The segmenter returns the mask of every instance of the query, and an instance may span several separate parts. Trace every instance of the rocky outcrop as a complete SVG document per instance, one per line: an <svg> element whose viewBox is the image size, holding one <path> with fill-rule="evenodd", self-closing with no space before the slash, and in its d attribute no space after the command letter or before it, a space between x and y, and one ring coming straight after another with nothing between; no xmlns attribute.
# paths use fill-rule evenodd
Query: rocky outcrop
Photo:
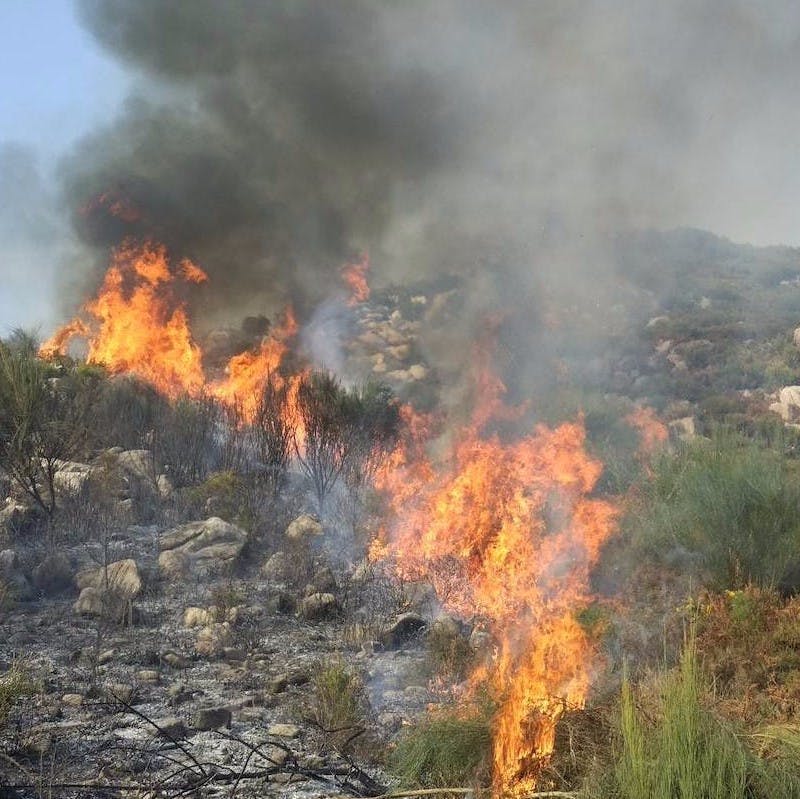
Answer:
<svg viewBox="0 0 800 799"><path fill-rule="evenodd" d="M311 541L323 535L323 526L317 518L309 514L303 514L291 522L287 528L285 534L286 538L290 541L298 543Z"/></svg>
<svg viewBox="0 0 800 799"><path fill-rule="evenodd" d="M73 607L78 615L112 618L121 621L130 612L132 600L138 596L143 586L136 562L132 558L111 563L106 567L84 570L76 575L75 582L80 590L80 594Z"/></svg>
<svg viewBox="0 0 800 799"><path fill-rule="evenodd" d="M800 386L787 386L780 389L776 401L769 406L770 410L776 413L782 418L784 422L794 423L800 420Z"/></svg>
<svg viewBox="0 0 800 799"><path fill-rule="evenodd" d="M247 534L244 530L217 517L212 517L204 521L192 522L165 533L160 542L159 567L164 577L171 578L179 578L191 575L203 575L219 569L232 566L240 554L247 540Z"/></svg>

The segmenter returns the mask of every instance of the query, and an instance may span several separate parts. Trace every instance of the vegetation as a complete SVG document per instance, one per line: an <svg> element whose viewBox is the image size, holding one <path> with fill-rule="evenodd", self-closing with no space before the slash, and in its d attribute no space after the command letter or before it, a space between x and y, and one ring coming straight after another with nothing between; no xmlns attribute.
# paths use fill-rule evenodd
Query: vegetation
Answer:
<svg viewBox="0 0 800 799"><path fill-rule="evenodd" d="M390 763L394 772L405 786L444 787L478 785L486 782L491 742L491 706L479 705L431 712L403 736L392 754Z"/></svg>
<svg viewBox="0 0 800 799"><path fill-rule="evenodd" d="M28 336L17 334L5 342L0 342L0 466L48 517L52 517L56 510L55 476L60 461L70 460L80 452L88 436L89 420L95 397L94 375L76 369L60 372L36 357L36 342Z"/></svg>
<svg viewBox="0 0 800 799"><path fill-rule="evenodd" d="M15 661L5 673L0 676L0 730L5 723L11 709L16 702L23 697L35 693L38 688L23 665Z"/></svg>
<svg viewBox="0 0 800 799"><path fill-rule="evenodd" d="M762 585L774 585L781 579L787 567L800 553L800 483L780 452L732 434L718 434L712 441L701 439L682 447L675 455L665 453L654 461L651 473L641 481L627 524L635 546L649 557L660 561L678 551L685 552L696 566L700 577L707 577L717 588L737 588L752 582Z"/></svg>
<svg viewBox="0 0 800 799"><path fill-rule="evenodd" d="M320 665L313 676L313 694L311 702L311 718L324 736L326 746L332 747L337 751L345 751L365 732L368 703L363 683L358 675L351 671L342 661L334 660L324 665Z"/></svg>
<svg viewBox="0 0 800 799"><path fill-rule="evenodd" d="M380 458L397 438L400 422L399 409L387 387L372 383L349 389L343 388L332 374L315 371L303 380L297 392L297 408L302 431L302 439L295 436L295 453L311 484L320 509L340 477L344 476L357 487L371 474Z"/></svg>

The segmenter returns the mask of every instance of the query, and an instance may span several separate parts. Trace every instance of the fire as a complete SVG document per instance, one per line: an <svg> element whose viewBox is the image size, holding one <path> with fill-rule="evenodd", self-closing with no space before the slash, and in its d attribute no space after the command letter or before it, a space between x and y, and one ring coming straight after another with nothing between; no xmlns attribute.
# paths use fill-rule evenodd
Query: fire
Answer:
<svg viewBox="0 0 800 799"><path fill-rule="evenodd" d="M238 408L247 422L254 417L261 392L269 375L280 382L279 368L288 349L287 342L297 333L297 324L291 311L287 310L285 322L264 339L256 350L235 355L226 366L224 378L209 382L203 369L201 348L193 339L184 302L178 291L209 281L206 273L189 259L183 259L173 268L164 246L157 243L126 241L114 251L109 268L96 297L84 305L84 316L77 317L58 330L40 349L40 356L50 358L65 354L71 340L77 337L88 340L87 362L105 365L111 372L133 374L150 383L168 397L210 395Z"/></svg>
<svg viewBox="0 0 800 799"><path fill-rule="evenodd" d="M479 408L472 423L459 433L450 459L439 465L424 457L408 457L406 450L381 477L381 485L388 493L396 516L392 528L383 532L374 552L388 556L402 575L429 578L446 608L466 618L483 618L499 644L495 658L473 676L473 683L488 682L500 705L495 722L493 764L495 790L499 793L524 791L535 786L537 771L553 749L556 723L564 709L584 705L590 685L593 657L592 646L574 614L589 602L588 576L602 546L614 530L616 511L612 504L590 497L603 466L585 453L583 424L570 422L553 429L541 425L512 443L484 432L485 410ZM496 407L497 397L489 397L487 407Z"/></svg>
<svg viewBox="0 0 800 799"><path fill-rule="evenodd" d="M625 421L639 433L640 439L640 451L643 456L654 453L668 441L668 429L658 418L654 410L649 407L638 407L625 417Z"/></svg>
<svg viewBox="0 0 800 799"><path fill-rule="evenodd" d="M287 341L296 335L298 328L292 309L287 309L283 323L271 332L270 337L265 337L257 350L244 352L231 358L225 369L225 376L222 380L210 383L209 389L212 395L229 405L236 405L240 410L245 420L250 421L255 417L258 407L259 397L267 379L272 379L277 389L283 388L287 380L281 376L279 369L288 349ZM288 378L288 395L286 412L294 414L295 399L303 373L297 373ZM299 428L299 420L293 419L293 428Z"/></svg>
<svg viewBox="0 0 800 799"><path fill-rule="evenodd" d="M87 323L80 319L72 320L41 347L41 354L64 353L72 336L85 336L89 330L87 362L106 365L112 372L133 374L151 383L164 394L173 398L181 393L198 394L205 383L201 362L202 353L192 338L184 305L174 294L174 290L186 273L185 267L178 275L172 270L164 246L152 243L138 244L128 240L114 251L111 263L96 298L84 306L92 321ZM193 277L205 273L190 263Z"/></svg>
<svg viewBox="0 0 800 799"><path fill-rule="evenodd" d="M350 288L350 296L348 300L348 306L353 307L368 300L370 296L370 289L367 280L367 276L370 269L369 255L364 252L358 260L344 266L341 270L341 276L343 281Z"/></svg>

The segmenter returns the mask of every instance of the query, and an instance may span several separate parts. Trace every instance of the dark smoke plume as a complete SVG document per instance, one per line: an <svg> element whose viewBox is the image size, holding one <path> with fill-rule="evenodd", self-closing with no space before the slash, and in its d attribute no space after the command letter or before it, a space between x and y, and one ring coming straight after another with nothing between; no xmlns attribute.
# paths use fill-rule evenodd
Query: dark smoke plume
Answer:
<svg viewBox="0 0 800 799"><path fill-rule="evenodd" d="M538 298L548 291L584 294L593 302L613 289L605 242L617 229L714 219L708 209L720 202L731 220L744 219L750 198L733 199L725 177L758 162L768 181L786 154L785 130L797 130L798 104L784 103L800 66L800 16L790 3L749 4L727 0L690 1L480 0L225 0L78 0L81 18L100 44L138 73L138 88L119 119L91 135L63 165L63 192L98 269L112 246L126 233L153 234L181 255L192 257L210 273L214 290L205 313L238 317L293 298L303 312L329 293L343 261L368 248L378 281L460 273L478 287L464 315L477 318L486 307L526 306L527 330L536 331ZM124 198L136 211L120 218L105 207L86 209L104 191Z"/></svg>

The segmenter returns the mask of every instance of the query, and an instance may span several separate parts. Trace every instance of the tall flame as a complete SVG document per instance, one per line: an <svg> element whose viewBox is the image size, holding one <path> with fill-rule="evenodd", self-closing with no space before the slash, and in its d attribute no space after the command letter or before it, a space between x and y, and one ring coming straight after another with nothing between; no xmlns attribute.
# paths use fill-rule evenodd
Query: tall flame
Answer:
<svg viewBox="0 0 800 799"><path fill-rule="evenodd" d="M589 602L588 573L615 526L615 506L590 496L603 467L584 450L585 433L581 423L564 424L554 429L540 425L514 442L506 443L497 434L484 434L485 408L476 411L474 422L459 432L450 460L438 465L421 455L409 456L406 448L381 475L381 487L388 492L396 516L392 528L383 531L374 552L391 558L402 575L429 578L446 608L467 618L483 617L499 644L494 658L473 676L473 683L488 682L500 702L494 733L493 774L497 793L527 790L535 785L538 769L553 750L556 722L565 708L583 706L590 686L593 656L592 645L574 615ZM503 391L501 382L485 378L482 383ZM497 407L497 397L488 397L489 407Z"/></svg>
<svg viewBox="0 0 800 799"><path fill-rule="evenodd" d="M368 254L364 252L359 259L342 267L340 274L344 283L350 288L350 296L348 299L348 306L353 307L368 300L370 296L370 288L368 284L367 278L370 268L370 263Z"/></svg>
<svg viewBox="0 0 800 799"><path fill-rule="evenodd" d="M206 283L209 278L201 268L187 259L182 259L174 269L163 245L151 242L140 243L128 240L112 253L111 263L96 297L84 305L85 318L77 317L58 330L40 349L41 356L49 358L65 354L71 340L77 336L88 340L87 362L105 365L111 372L133 374L148 382L171 399L181 395L197 396L207 393L230 405L236 405L248 421L254 417L261 392L269 375L276 376L287 349L287 343L298 331L291 309L287 309L285 321L263 340L255 351L238 354L229 361L220 380L208 381L203 369L201 349L193 339L184 303L177 291L189 285Z"/></svg>

